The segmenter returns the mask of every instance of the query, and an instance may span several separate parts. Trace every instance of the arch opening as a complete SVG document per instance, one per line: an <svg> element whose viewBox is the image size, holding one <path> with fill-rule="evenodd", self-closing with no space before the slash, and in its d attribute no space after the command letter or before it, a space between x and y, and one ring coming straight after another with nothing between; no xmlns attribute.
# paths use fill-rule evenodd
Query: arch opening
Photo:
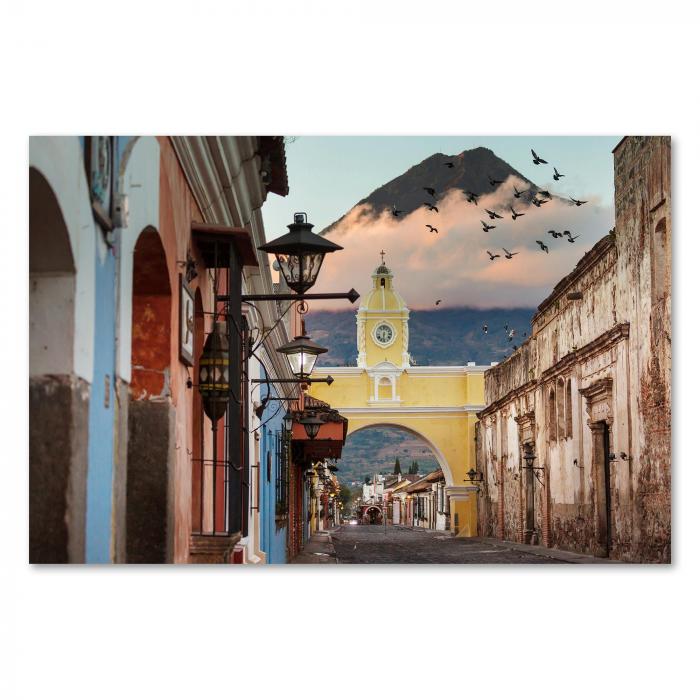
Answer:
<svg viewBox="0 0 700 700"><path fill-rule="evenodd" d="M171 289L164 248L157 230L147 227L140 235L134 248L133 269L131 371L127 465L127 561L141 563L159 563L169 561L172 556L169 534L168 483L173 455L174 415L170 400L171 324L172 306Z"/></svg>
<svg viewBox="0 0 700 700"><path fill-rule="evenodd" d="M451 472L448 464L442 453L427 437L416 430L400 424L388 421L369 425L355 426L350 423L342 458L338 462L338 478L342 481L346 480L347 472L342 468L349 463L355 464L369 453L375 456L365 462L370 467L375 468L376 473L386 472L393 474L397 457L402 474L407 474L414 460L418 463L419 471L423 475L440 468L448 481L451 480ZM357 476L357 481L374 472L364 471L355 467L349 472ZM353 438L361 434L367 437L358 443Z"/></svg>
<svg viewBox="0 0 700 700"><path fill-rule="evenodd" d="M83 562L85 557L85 531L87 458L88 384L76 376L74 363L76 272L69 231L56 193L39 169L29 167L29 431L29 558L32 563Z"/></svg>
<svg viewBox="0 0 700 700"><path fill-rule="evenodd" d="M30 167L29 174L29 266L30 376L49 374L70 374L73 370L74 329L75 313L75 267L68 230L56 196L48 182L38 170Z"/></svg>

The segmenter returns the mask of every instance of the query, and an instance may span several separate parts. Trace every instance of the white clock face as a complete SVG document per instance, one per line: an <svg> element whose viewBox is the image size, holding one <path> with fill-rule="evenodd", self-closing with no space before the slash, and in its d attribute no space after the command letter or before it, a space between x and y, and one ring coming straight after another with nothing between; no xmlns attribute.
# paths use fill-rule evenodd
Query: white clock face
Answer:
<svg viewBox="0 0 700 700"><path fill-rule="evenodd" d="M375 327L374 334L375 338L377 342L383 345L390 344L394 338L394 330L389 324L383 323Z"/></svg>

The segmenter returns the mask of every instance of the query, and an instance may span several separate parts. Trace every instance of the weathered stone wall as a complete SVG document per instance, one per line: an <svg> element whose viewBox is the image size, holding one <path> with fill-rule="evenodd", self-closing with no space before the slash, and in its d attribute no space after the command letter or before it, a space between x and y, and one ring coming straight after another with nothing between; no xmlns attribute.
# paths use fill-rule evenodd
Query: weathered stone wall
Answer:
<svg viewBox="0 0 700 700"><path fill-rule="evenodd" d="M126 551L128 563L165 563L173 561L173 507L174 409L168 400L156 401L143 401L131 400L129 410L127 472Z"/></svg>
<svg viewBox="0 0 700 700"><path fill-rule="evenodd" d="M557 285L535 314L531 338L520 350L485 374L486 409L480 414L479 453L487 484L480 495L480 524L484 532L516 540L524 537L525 497L522 445L533 440L535 447L535 539L546 545L637 561L670 561L670 392L671 344L670 288L671 255L670 232L670 141L664 137L626 138L615 151L616 230L602 238ZM604 477L607 459L599 436L609 434L609 498ZM607 498L611 514L605 514Z"/></svg>
<svg viewBox="0 0 700 700"><path fill-rule="evenodd" d="M87 460L87 428L89 401L89 384L71 375L31 376L29 390L29 563L82 563L85 559L85 535Z"/></svg>
<svg viewBox="0 0 700 700"><path fill-rule="evenodd" d="M616 211L616 231L619 254L620 306L624 308L630 319L630 347L636 349L629 357L630 384L633 388L630 417L631 493L633 497L628 526L631 539L629 555L634 558L657 561L670 561L671 519L671 185L670 137L628 137L617 147L615 154Z"/></svg>

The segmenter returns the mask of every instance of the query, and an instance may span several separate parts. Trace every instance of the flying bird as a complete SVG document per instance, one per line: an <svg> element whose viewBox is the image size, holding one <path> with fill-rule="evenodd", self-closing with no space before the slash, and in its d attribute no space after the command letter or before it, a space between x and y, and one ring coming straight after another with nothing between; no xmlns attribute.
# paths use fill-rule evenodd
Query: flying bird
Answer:
<svg viewBox="0 0 700 700"><path fill-rule="evenodd" d="M445 162L447 163L443 164L449 168L454 168L454 163L450 162Z"/></svg>
<svg viewBox="0 0 700 700"><path fill-rule="evenodd" d="M429 229L431 233L438 233L438 229L432 225L426 224L425 226Z"/></svg>
<svg viewBox="0 0 700 700"><path fill-rule="evenodd" d="M520 196L526 191L518 191L516 187L514 185L513 187L514 191L514 195L516 198L520 198Z"/></svg>
<svg viewBox="0 0 700 700"><path fill-rule="evenodd" d="M573 243L574 243L577 238L581 236L579 235L581 234L574 236L569 233L568 238L568 242Z"/></svg>
<svg viewBox="0 0 700 700"><path fill-rule="evenodd" d="M549 230L548 233L552 235L554 239L563 237L564 234L560 232L553 230Z"/></svg>
<svg viewBox="0 0 700 700"><path fill-rule="evenodd" d="M552 199L552 196L547 190L538 192L538 194L548 199Z"/></svg>
<svg viewBox="0 0 700 700"><path fill-rule="evenodd" d="M403 211L397 209L395 204L393 205L392 206L392 213L394 216L398 216L401 213L403 213Z"/></svg>
<svg viewBox="0 0 700 700"><path fill-rule="evenodd" d="M543 243L542 241L538 240L536 240L536 243L539 244L539 245L541 249L542 250L548 254L548 246Z"/></svg>
<svg viewBox="0 0 700 700"><path fill-rule="evenodd" d="M518 217L526 215L523 213L516 213L512 206L510 207L512 214L512 219L515 221Z"/></svg>
<svg viewBox="0 0 700 700"><path fill-rule="evenodd" d="M426 202L422 203L428 208L428 210L437 212L439 211L437 207L434 205L430 203Z"/></svg>
<svg viewBox="0 0 700 700"><path fill-rule="evenodd" d="M533 149L531 149L531 151L533 158L533 162L535 165L540 164L548 164L548 162L547 161L542 159L537 155Z"/></svg>
<svg viewBox="0 0 700 700"><path fill-rule="evenodd" d="M505 181L501 180L498 180L494 179L490 176L488 176L489 181L492 187L496 187L495 186L503 183Z"/></svg>
<svg viewBox="0 0 700 700"><path fill-rule="evenodd" d="M483 332L486 334L488 334L488 326L487 324L483 324L482 327ZM500 257L498 255L494 257Z"/></svg>
<svg viewBox="0 0 700 700"><path fill-rule="evenodd" d="M503 217L494 211L493 211L486 209L485 210L491 220L498 218L498 219L502 219Z"/></svg>
<svg viewBox="0 0 700 700"><path fill-rule="evenodd" d="M469 191L464 191L467 196L467 201L475 204L475 206L478 202L478 200L479 196L474 193Z"/></svg>
<svg viewBox="0 0 700 700"><path fill-rule="evenodd" d="M505 249L506 248L501 248L504 250L506 259L512 259L513 256L519 254L518 252L510 252Z"/></svg>
<svg viewBox="0 0 700 700"><path fill-rule="evenodd" d="M554 170L553 179L557 182L560 178L566 176L563 174L559 173L555 166Z"/></svg>
<svg viewBox="0 0 700 700"><path fill-rule="evenodd" d="M532 200L532 204L539 208L543 204L548 202L550 200L543 199L539 199L535 196Z"/></svg>
<svg viewBox="0 0 700 700"><path fill-rule="evenodd" d="M586 201L588 200L584 201L578 200L570 196L569 198L572 202L574 204L578 207L588 202Z"/></svg>
<svg viewBox="0 0 700 700"><path fill-rule="evenodd" d="M489 251L488 250L486 251L489 256L491 261L492 261L496 258L501 257L500 254L493 254Z"/></svg>
<svg viewBox="0 0 700 700"><path fill-rule="evenodd" d="M429 194L434 197L435 197L436 191L434 188L428 187L423 187L424 190Z"/></svg>
<svg viewBox="0 0 700 700"><path fill-rule="evenodd" d="M485 232L487 232L492 229L496 228L496 226L494 225L489 225L482 220L481 221L484 233Z"/></svg>
<svg viewBox="0 0 700 700"><path fill-rule="evenodd" d="M438 306L441 302L443 300L439 299L435 302L435 306Z"/></svg>

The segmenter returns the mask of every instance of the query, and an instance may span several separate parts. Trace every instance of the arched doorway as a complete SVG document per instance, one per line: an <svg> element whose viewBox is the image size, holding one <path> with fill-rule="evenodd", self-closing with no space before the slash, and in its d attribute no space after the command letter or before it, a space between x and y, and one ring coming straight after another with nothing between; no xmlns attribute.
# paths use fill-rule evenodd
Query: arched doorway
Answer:
<svg viewBox="0 0 700 700"><path fill-rule="evenodd" d="M129 389L129 432L127 462L127 562L158 563L172 560L170 540L172 510L169 506L169 476L171 468L174 427L174 416L170 398L171 332L172 298L165 252L157 230L148 227L140 235L134 248L133 269L131 365L131 381Z"/></svg>
<svg viewBox="0 0 700 700"><path fill-rule="evenodd" d="M383 523L382 509L377 506L371 506L365 510L365 517L367 524L374 525L378 525Z"/></svg>
<svg viewBox="0 0 700 700"><path fill-rule="evenodd" d="M347 437L342 456L337 462L339 480L350 488L351 498L356 499L358 519L362 524L383 524L386 518L387 524L412 526L417 525L442 530L450 529L449 502L445 494L445 483L440 463L442 457L426 438L414 430L388 422L364 426L356 429ZM423 509L427 517L425 523L414 523L418 494L413 492L414 486L420 488L420 497L430 506Z"/></svg>
<svg viewBox="0 0 700 700"><path fill-rule="evenodd" d="M44 563L79 562L84 560L89 385L74 372L76 268L69 233L56 194L43 174L33 167L29 169L29 369L30 379L29 424L30 475L29 492L30 519L29 530L30 562Z"/></svg>

